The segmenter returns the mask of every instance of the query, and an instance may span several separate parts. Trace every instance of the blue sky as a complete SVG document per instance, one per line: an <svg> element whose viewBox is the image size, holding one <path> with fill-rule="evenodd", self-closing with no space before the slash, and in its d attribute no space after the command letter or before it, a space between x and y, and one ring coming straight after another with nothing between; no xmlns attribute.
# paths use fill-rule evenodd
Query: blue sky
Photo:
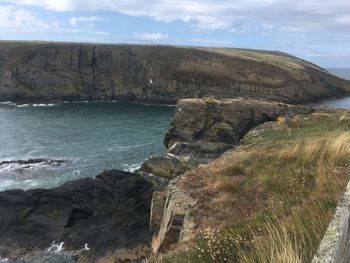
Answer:
<svg viewBox="0 0 350 263"><path fill-rule="evenodd" d="M350 0L344 0L197 0L99 0L0 0L0 40L36 40L80 42L125 43L215 46L263 49L284 51L326 67L350 67Z"/></svg>

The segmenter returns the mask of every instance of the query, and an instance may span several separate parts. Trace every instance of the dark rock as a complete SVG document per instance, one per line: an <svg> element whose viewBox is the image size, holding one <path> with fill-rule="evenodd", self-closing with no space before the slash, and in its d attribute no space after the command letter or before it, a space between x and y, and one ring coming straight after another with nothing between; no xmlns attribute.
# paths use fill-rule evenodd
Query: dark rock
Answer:
<svg viewBox="0 0 350 263"><path fill-rule="evenodd" d="M122 45L34 42L26 42L2 41L0 45L0 97L2 101L39 102L73 100L109 100L114 99L158 103L175 103L178 99L198 97L233 98L261 98L292 103L303 102L341 95L350 91L349 82L330 74L325 70L315 65L281 52L233 49L163 46Z"/></svg>
<svg viewBox="0 0 350 263"><path fill-rule="evenodd" d="M184 173L188 168L185 163L175 158L167 157L154 156L150 156L143 164L140 169L140 171L141 171L152 174L158 176L171 179Z"/></svg>
<svg viewBox="0 0 350 263"><path fill-rule="evenodd" d="M66 160L48 159L38 158L37 159L19 160L1 161L0 162L0 166L2 166L12 164L17 164L22 165L29 164L27 165L35 164L54 165L59 165L67 162L66 161Z"/></svg>
<svg viewBox="0 0 350 263"><path fill-rule="evenodd" d="M185 162L194 164L205 163L216 158L227 150L231 148L238 143L249 130L267 121L273 121L280 116L292 116L296 114L307 114L312 112L313 108L305 106L290 105L286 104L259 100L251 100L229 99L222 100L208 99L184 99L178 101L176 109L175 115L165 136L164 143L166 145L168 154L174 155L179 159Z"/></svg>
<svg viewBox="0 0 350 263"><path fill-rule="evenodd" d="M53 189L39 189L26 191L16 190L0 192L0 248L4 247L11 248L18 253L47 248L54 240L65 243L65 247L69 250L81 249L86 242L91 249L90 253L91 257L96 257L121 248L126 249L149 243L151 239L151 234L149 230L149 222L151 199L154 185L140 175L116 170L103 172L95 178L89 178L72 181Z"/></svg>

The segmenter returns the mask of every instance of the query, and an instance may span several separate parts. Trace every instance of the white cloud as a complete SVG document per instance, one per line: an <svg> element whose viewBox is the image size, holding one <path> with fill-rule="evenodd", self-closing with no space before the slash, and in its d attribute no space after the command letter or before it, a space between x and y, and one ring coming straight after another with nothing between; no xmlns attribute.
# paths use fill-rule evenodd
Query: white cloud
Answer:
<svg viewBox="0 0 350 263"><path fill-rule="evenodd" d="M162 32L151 33L146 32L142 33L134 33L134 38L138 40L147 41L160 41L165 40L169 38L169 35L161 33Z"/></svg>
<svg viewBox="0 0 350 263"><path fill-rule="evenodd" d="M344 30L344 27L350 27L350 19L347 17L350 12L350 1L346 0L233 0L145 0L141 1L135 0L102 0L98 1L94 0L58 0L54 1L50 0L7 0L14 3L37 6L51 10L60 11L80 11L87 10L91 11L102 10L109 10L133 16L148 16L160 21L168 21L180 20L187 22L191 22L196 26L200 28L211 29L230 29L234 28L236 23L240 21L247 23L253 20L259 23L267 23L289 31L309 31L327 29L335 29Z"/></svg>
<svg viewBox="0 0 350 263"><path fill-rule="evenodd" d="M73 17L69 19L69 23L73 26L77 26L80 23L91 23L96 22L103 21L106 19L97 16L93 16L87 17L82 16L78 17Z"/></svg>
<svg viewBox="0 0 350 263"><path fill-rule="evenodd" d="M13 5L4 6L0 5L0 32L22 32L45 33L49 32L75 34L83 34L87 40L94 39L105 40L100 37L108 36L112 33L93 29L93 22L101 21L106 20L98 16L84 17L72 17L69 21L57 20L46 20L40 17L35 13L27 9L23 8L18 8L17 6ZM88 23L89 27L82 28L78 26L81 23Z"/></svg>
<svg viewBox="0 0 350 263"><path fill-rule="evenodd" d="M12 6L0 6L0 21L1 29L7 31L28 32L32 32L41 31L41 32L50 30L58 27L58 22L56 21L49 23L41 19L31 12L25 9L19 9Z"/></svg>

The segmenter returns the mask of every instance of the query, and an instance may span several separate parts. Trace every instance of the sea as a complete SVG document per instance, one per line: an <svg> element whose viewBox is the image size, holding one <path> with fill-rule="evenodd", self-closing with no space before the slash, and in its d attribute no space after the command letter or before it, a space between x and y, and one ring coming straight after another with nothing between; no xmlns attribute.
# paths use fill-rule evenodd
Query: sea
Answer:
<svg viewBox="0 0 350 263"><path fill-rule="evenodd" d="M0 191L10 189L53 188L67 181L87 177L94 177L104 170L115 169L130 171L137 169L150 154L163 154L165 150L163 139L166 130L174 113L174 106L157 106L116 102L91 102L48 104L17 104L10 102L1 102L0 107Z"/></svg>

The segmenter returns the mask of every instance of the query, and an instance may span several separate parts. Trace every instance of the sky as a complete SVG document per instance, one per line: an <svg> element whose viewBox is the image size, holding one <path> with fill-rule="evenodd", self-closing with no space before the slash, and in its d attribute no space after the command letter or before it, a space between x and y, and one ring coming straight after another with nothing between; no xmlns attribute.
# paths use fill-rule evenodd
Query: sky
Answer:
<svg viewBox="0 0 350 263"><path fill-rule="evenodd" d="M247 48L283 51L315 63L323 67L345 67L350 68L350 0L145 0L141 1L137 0L0 0L0 40L33 40L79 42L184 45Z"/></svg>

